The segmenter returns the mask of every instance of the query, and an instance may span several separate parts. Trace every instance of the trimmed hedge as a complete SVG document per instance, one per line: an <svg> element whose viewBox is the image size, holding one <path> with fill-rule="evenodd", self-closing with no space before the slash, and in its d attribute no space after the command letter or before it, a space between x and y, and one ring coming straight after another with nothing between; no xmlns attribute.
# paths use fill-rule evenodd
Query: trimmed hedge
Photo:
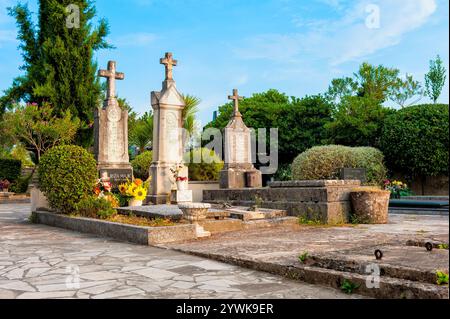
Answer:
<svg viewBox="0 0 450 319"><path fill-rule="evenodd" d="M41 190L46 196L51 207L60 213L73 213L80 200L91 194L98 178L97 165L93 155L80 146L67 145L65 146L58 146L51 149L44 154L41 158L39 166L39 186Z"/></svg>
<svg viewBox="0 0 450 319"><path fill-rule="evenodd" d="M449 171L449 104L428 104L426 105L418 105L404 108L391 115L385 120L383 132L381 138L381 148L386 157L386 161L390 170L405 173L411 177L426 176L448 175Z"/></svg>
<svg viewBox="0 0 450 319"><path fill-rule="evenodd" d="M0 180L2 180L6 179L11 182L13 182L17 180L21 175L22 164L20 160L10 159L0 159Z"/></svg>
<svg viewBox="0 0 450 319"><path fill-rule="evenodd" d="M294 161L292 165L292 175L294 180L310 180L333 179L338 179L341 168L365 168L367 172L367 185L381 185L385 179L387 171L384 164L384 155L377 149L369 147L351 147L335 145L322 146L314 147L299 155Z"/></svg>
<svg viewBox="0 0 450 319"><path fill-rule="evenodd" d="M184 161L188 167L189 175L189 179L193 181L216 181L219 179L219 175L224 165L223 161L222 161L214 151L207 148L198 148L188 152L184 156Z"/></svg>
<svg viewBox="0 0 450 319"><path fill-rule="evenodd" d="M135 178L139 178L145 181L149 178L149 173L150 167L152 163L152 151L146 151L136 156L136 158L131 161L131 164L133 168L133 174Z"/></svg>

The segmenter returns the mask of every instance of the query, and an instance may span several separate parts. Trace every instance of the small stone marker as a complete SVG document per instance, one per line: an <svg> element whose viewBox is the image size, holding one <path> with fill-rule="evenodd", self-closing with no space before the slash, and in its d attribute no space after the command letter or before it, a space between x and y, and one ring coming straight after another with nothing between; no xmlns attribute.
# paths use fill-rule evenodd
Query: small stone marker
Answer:
<svg viewBox="0 0 450 319"><path fill-rule="evenodd" d="M120 108L116 97L115 86L116 88L115 80L124 80L124 73L116 72L116 61L108 61L108 70L99 70L98 76L107 78L107 94L102 108L97 108L94 112L95 121L94 124L94 134L95 138L94 145L95 155L98 165L99 175L104 176L106 172L112 183L115 186L129 179L131 180L133 176L132 168L129 162L128 147L128 111Z"/></svg>
<svg viewBox="0 0 450 319"><path fill-rule="evenodd" d="M340 179L343 180L359 180L362 182L360 183L365 183L367 180L367 174L366 169L362 168L342 168L340 171Z"/></svg>
<svg viewBox="0 0 450 319"><path fill-rule="evenodd" d="M232 189L249 187L256 188L262 186L262 176L260 171L255 169L252 163L252 153L250 129L243 123L242 115L239 110L239 101L243 99L238 93L238 89L234 89L232 95L227 98L234 101L234 108L232 118L225 129L225 141L224 145L225 151L225 165L220 174L220 187L224 189Z"/></svg>

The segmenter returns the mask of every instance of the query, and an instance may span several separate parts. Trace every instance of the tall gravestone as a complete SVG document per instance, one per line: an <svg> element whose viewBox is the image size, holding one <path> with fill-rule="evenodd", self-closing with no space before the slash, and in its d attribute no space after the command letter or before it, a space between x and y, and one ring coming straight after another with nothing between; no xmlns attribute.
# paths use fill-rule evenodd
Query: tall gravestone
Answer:
<svg viewBox="0 0 450 319"><path fill-rule="evenodd" d="M234 101L234 109L232 117L225 129L224 147L225 161L224 169L220 173L220 187L226 189L246 188L247 187L254 188L262 186L262 175L260 171L255 169L252 160L251 134L250 130L243 121L242 116L239 110L239 100L244 99L238 95L238 89L233 89L233 95L227 98Z"/></svg>
<svg viewBox="0 0 450 319"><path fill-rule="evenodd" d="M132 180L133 175L132 168L129 162L128 147L128 111L119 106L115 93L115 80L124 80L124 74L116 71L116 61L108 61L108 70L99 70L98 76L107 78L107 92L106 99L102 108L97 108L94 113L95 120L94 125L95 142L94 145L96 158L99 172L102 177L108 176L115 187L128 179Z"/></svg>
<svg viewBox="0 0 450 319"><path fill-rule="evenodd" d="M185 106L184 100L180 93L177 91L176 84L173 78L173 67L177 65L177 61L173 59L172 53L166 53L164 58L160 59L161 64L165 65L165 79L162 84L162 90L159 92L151 92L151 102L153 110L154 119L153 142L153 162L150 168L150 172L152 179L149 191L148 201L154 204L169 204L172 191L176 189L176 182L170 170L183 162L183 136L182 131L183 125L182 112ZM187 167L183 166L179 175L188 177Z"/></svg>

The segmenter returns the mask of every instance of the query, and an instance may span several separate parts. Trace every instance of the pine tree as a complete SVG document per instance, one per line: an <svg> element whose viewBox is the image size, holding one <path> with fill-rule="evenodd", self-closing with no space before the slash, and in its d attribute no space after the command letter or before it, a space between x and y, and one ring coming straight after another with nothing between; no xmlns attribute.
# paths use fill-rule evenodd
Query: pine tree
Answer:
<svg viewBox="0 0 450 319"><path fill-rule="evenodd" d="M81 121L81 128L77 135L77 143L84 146L90 146L92 139L93 110L99 103L101 99L101 89L99 81L96 75L97 66L93 59L94 51L110 47L105 40L108 33L108 25L105 20L101 20L96 28L92 28L92 21L96 14L95 6L91 0L39 0L38 26L33 25L31 14L26 5L19 4L9 10L10 15L15 17L19 31L18 38L21 43L20 47L24 61L22 68L25 72L24 76L15 79L12 86L0 100L3 109L8 107L13 101L35 102L39 104L50 103L55 114L61 116L68 111Z"/></svg>

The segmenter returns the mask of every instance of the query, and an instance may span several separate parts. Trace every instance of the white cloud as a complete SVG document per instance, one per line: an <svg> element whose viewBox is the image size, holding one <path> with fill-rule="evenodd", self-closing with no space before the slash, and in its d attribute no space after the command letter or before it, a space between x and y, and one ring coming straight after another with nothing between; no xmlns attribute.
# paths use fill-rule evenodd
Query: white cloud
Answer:
<svg viewBox="0 0 450 319"><path fill-rule="evenodd" d="M159 37L152 33L146 33L142 32L140 33L132 33L120 36L112 40L113 45L122 47L123 46L145 46L151 43L152 43Z"/></svg>
<svg viewBox="0 0 450 319"><path fill-rule="evenodd" d="M371 1L363 0L345 9L344 14L335 20L293 21L298 25L306 28L305 32L285 34L262 34L246 40L246 45L234 50L239 57L245 59L265 59L291 62L299 59L306 54L325 59L332 65L338 65L350 61L363 58L385 48L398 44L404 35L424 25L438 8L435 0L387 0ZM380 28L371 28L365 23L369 13L365 11L368 5L376 5L380 10ZM334 6L339 6L341 2L333 0L320 0Z"/></svg>

